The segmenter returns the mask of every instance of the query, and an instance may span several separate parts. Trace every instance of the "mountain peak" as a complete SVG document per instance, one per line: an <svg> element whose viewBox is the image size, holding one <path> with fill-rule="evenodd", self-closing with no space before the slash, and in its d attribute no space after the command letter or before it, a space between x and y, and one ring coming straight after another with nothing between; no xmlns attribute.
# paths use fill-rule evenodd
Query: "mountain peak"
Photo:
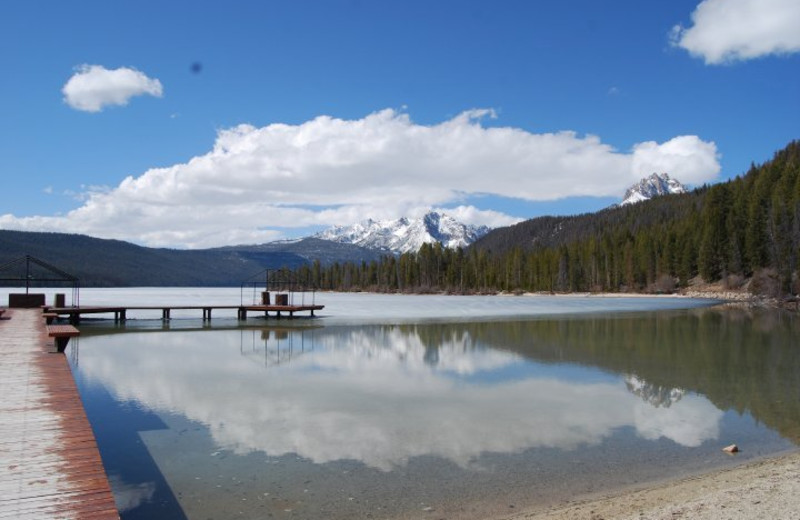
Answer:
<svg viewBox="0 0 800 520"><path fill-rule="evenodd" d="M418 251L423 244L439 243L448 248L465 247L489 232L489 227L467 225L446 214L434 211L430 211L420 218L412 219L405 217L394 220L377 221L369 219L350 226L336 226L315 235L313 237L336 242L353 244L372 249L376 249L399 254Z"/></svg>
<svg viewBox="0 0 800 520"><path fill-rule="evenodd" d="M626 190L623 200L620 204L620 206L637 203L654 197L671 194L684 193L688 191L678 180L672 178L666 173L653 173L649 176L644 178Z"/></svg>

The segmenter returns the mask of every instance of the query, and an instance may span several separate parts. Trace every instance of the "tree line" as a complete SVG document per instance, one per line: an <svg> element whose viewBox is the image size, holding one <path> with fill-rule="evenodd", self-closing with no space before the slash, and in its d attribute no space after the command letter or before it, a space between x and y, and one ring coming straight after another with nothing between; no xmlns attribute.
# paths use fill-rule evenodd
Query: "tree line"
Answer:
<svg viewBox="0 0 800 520"><path fill-rule="evenodd" d="M793 141L762 166L752 165L748 172L727 182L702 187L685 194L665 196L634 205L612 208L597 213L566 217L543 217L493 231L467 249L450 249L437 244L423 246L418 252L384 256L379 260L322 265L319 261L294 269L297 276L324 290L352 291L481 293L501 291L598 292L670 292L696 278L736 288L750 280L750 291L773 296L799 292L798 263L800 256L800 141Z"/></svg>

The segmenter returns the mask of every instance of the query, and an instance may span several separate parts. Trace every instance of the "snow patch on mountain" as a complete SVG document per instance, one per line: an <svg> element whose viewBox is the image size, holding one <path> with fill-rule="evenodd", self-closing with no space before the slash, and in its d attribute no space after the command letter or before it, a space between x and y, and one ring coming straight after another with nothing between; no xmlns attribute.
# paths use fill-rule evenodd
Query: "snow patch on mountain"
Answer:
<svg viewBox="0 0 800 520"><path fill-rule="evenodd" d="M688 191L678 180L670 178L667 173L653 173L648 177L644 178L636 184L627 189L620 206L636 203L651 199L658 196L673 194L684 193Z"/></svg>
<svg viewBox="0 0 800 520"><path fill-rule="evenodd" d="M342 243L354 244L363 247L400 254L408 252L417 252L423 244L433 244L438 242L449 248L465 247L484 235L491 229L486 226L476 226L464 224L446 214L432 211L417 219L402 218L394 220L377 220L370 219L348 226L334 226L313 236L317 238Z"/></svg>

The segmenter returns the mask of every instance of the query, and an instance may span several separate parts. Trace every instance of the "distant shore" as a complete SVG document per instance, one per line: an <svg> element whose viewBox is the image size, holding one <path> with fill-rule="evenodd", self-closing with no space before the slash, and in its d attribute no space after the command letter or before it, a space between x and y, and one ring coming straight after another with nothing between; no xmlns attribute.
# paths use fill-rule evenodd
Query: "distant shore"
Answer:
<svg viewBox="0 0 800 520"><path fill-rule="evenodd" d="M620 491L580 500L543 510L534 510L503 518L503 520L670 520L681 518L696 520L713 520L721 518L733 520L747 520L755 518L767 518L777 520L797 520L800 516L800 450L791 453L752 462L737 467L718 470L707 474L680 479L647 487Z"/></svg>
<svg viewBox="0 0 800 520"><path fill-rule="evenodd" d="M513 293L497 293L500 294L533 296L578 297L615 298L685 298L718 300L725 304L750 307L775 308L782 308L792 310L800 310L800 303L796 297L778 298L772 298L756 295L745 291L727 290L708 288L704 289L686 289L672 293L616 292L583 292L561 293L537 292Z"/></svg>

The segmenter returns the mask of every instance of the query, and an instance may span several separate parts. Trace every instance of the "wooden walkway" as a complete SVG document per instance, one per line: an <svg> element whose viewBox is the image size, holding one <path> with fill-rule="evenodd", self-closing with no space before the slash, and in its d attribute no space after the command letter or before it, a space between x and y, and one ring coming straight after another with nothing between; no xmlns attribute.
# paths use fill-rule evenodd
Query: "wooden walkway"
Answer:
<svg viewBox="0 0 800 520"><path fill-rule="evenodd" d="M96 520L115 519L119 516L93 433L87 418L67 360L63 354L55 353L54 341L47 336L41 309L9 309L0 320L0 519L87 519Z"/></svg>
<svg viewBox="0 0 800 520"><path fill-rule="evenodd" d="M293 319L295 313L304 312L310 312L310 316L314 316L315 311L323 309L325 305L273 305L193 305L131 306L91 306L69 307L47 307L48 314L55 314L61 317L67 317L71 323L79 323L81 315L94 314L113 314L115 322L126 321L128 311L145 311L160 310L164 321L170 320L172 311L179 310L197 310L202 311L202 319L210 322L212 310L236 310L238 320L246 320L248 312L264 313L267 318L272 312L279 320L283 314Z"/></svg>

